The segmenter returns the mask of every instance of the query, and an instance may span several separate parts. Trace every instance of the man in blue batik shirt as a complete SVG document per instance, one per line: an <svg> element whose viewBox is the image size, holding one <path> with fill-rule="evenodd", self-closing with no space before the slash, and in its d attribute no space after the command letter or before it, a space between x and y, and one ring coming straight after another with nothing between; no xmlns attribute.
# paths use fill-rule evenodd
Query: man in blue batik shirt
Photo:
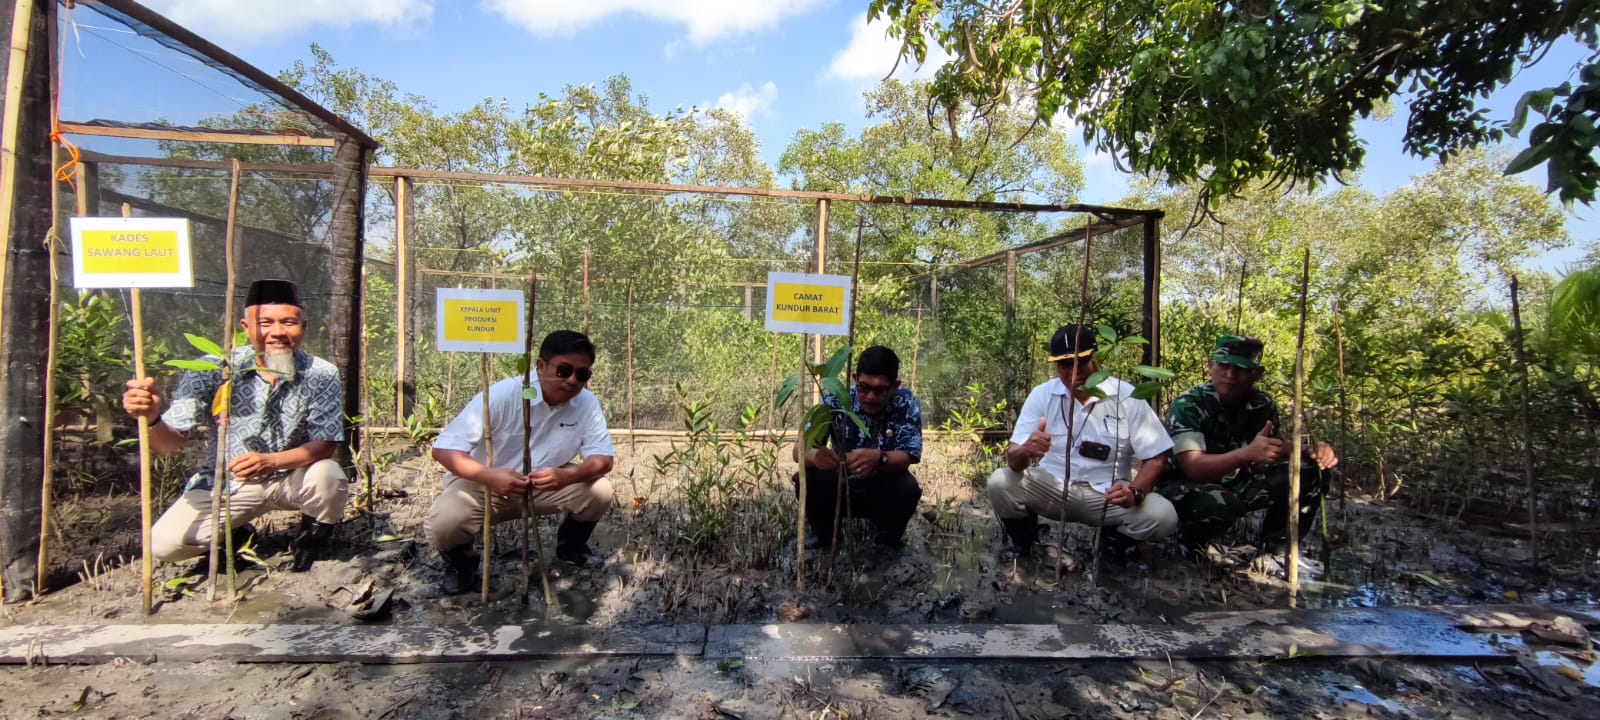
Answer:
<svg viewBox="0 0 1600 720"><path fill-rule="evenodd" d="M842 412L834 412L830 442L810 449L805 458L808 484L806 512L812 535L807 542L808 547L833 544L834 519L839 487L839 472L844 472L846 496L840 510L844 516L863 517L873 522L876 544L898 552L904 546L903 533L917 506L922 490L908 467L921 461L922 445L922 421L919 403L910 391L899 386L899 358L888 347L870 346L859 356L848 408L860 417L868 430L865 434ZM843 409L840 398L825 393L821 401L836 411ZM793 478L798 489L798 474Z"/></svg>

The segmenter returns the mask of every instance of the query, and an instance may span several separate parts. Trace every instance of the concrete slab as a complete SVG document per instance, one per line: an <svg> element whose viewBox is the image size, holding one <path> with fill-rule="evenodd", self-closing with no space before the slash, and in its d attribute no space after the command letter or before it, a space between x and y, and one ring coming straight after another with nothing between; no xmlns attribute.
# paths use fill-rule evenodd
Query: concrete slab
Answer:
<svg viewBox="0 0 1600 720"><path fill-rule="evenodd" d="M122 657L143 662L159 660L177 661L228 660L239 662L353 662L394 664L590 656L702 655L706 628L696 625L670 625L633 628L596 628L580 626L419 627L415 626L168 624L156 625L107 625L17 626L0 629L0 663L99 663Z"/></svg>
<svg viewBox="0 0 1600 720"><path fill-rule="evenodd" d="M17 626L0 628L0 663L101 663L120 657L141 661L334 662L409 663L617 656L681 656L716 660L742 658L797 660L832 659L985 660L1142 659L1176 658L1205 659L1302 656L1437 659L1507 659L1516 644L1502 645L1487 630L1516 633L1529 624L1566 614L1587 625L1600 624L1597 609L1517 605L1511 606L1249 611L1192 613L1165 624L1077 625L876 625L786 624L713 626L675 625L628 627L555 626L441 627L398 626L182 624Z"/></svg>

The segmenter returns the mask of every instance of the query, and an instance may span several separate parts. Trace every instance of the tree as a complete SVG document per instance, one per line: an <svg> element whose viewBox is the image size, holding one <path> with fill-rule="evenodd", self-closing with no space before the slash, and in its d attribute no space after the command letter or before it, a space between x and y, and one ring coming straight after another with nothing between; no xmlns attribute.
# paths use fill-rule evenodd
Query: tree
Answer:
<svg viewBox="0 0 1600 720"><path fill-rule="evenodd" d="M1508 168L1513 174L1549 162L1549 189L1565 201L1593 201L1600 170L1592 152L1600 138L1600 53L1596 53L1600 5L1592 0L1453 0L1429 3L1313 0L1198 2L1194 0L1043 0L994 4L980 0L871 0L869 15L887 18L902 41L902 59L923 62L932 43L952 54L933 80L933 96L946 110L970 103L985 111L1025 101L1045 124L1063 114L1083 129L1085 139L1140 173L1164 175L1177 185L1200 180L1203 202L1240 192L1253 182L1318 184L1361 168L1365 152L1353 124L1393 102L1405 101L1410 111L1404 147L1414 155L1445 157L1520 133L1531 110L1545 118L1529 132L1530 147ZM1477 103L1565 36L1574 36L1592 51L1573 83L1530 92L1509 121L1492 121Z"/></svg>

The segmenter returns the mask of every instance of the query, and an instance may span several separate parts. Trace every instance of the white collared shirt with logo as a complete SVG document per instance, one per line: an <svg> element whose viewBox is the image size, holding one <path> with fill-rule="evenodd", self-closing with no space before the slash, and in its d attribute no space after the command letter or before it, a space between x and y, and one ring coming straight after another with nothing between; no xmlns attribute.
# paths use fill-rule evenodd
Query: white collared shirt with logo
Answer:
<svg viewBox="0 0 1600 720"><path fill-rule="evenodd" d="M527 446L531 453L531 468L558 467L581 457L596 455L611 456L615 454L605 418L597 398L586 387L568 402L556 407L546 404L541 397L530 401L530 427ZM523 462L522 384L520 378L513 377L499 381L490 387L490 417L494 455L492 466L522 472ZM484 462L482 392L470 399L465 408L443 430L433 444L433 448L468 452L477 461ZM444 480L447 484L452 476L447 472ZM536 381L533 389L540 390Z"/></svg>
<svg viewBox="0 0 1600 720"><path fill-rule="evenodd" d="M1046 419L1046 431L1051 435L1051 446L1045 457L1040 460L1040 467L1059 480L1066 477L1066 460L1070 452L1072 464L1071 482L1086 482L1101 493L1107 491L1113 482L1131 480L1136 464L1172 450L1172 441L1159 418L1146 402L1131 398L1134 387L1116 378L1108 378L1098 386L1106 395L1104 399L1092 398L1081 404L1070 396L1064 383L1056 378L1033 388L1023 405L1010 442L1020 445L1035 431L1041 418ZM1082 456L1077 450L1084 441L1100 443L1112 449L1111 458L1098 460ZM1072 417L1072 437L1068 438L1068 412Z"/></svg>

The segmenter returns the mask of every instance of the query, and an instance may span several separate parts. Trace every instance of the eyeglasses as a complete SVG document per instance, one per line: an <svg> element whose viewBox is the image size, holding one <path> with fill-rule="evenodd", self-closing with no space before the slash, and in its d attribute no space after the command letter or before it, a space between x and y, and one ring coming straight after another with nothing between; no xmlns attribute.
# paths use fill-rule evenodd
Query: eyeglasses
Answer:
<svg viewBox="0 0 1600 720"><path fill-rule="evenodd" d="M863 396L870 396L879 397L889 395L896 390L896 385L873 385L857 382L856 387L859 394Z"/></svg>
<svg viewBox="0 0 1600 720"><path fill-rule="evenodd" d="M575 376L580 384L588 382L593 374L591 368L577 368L564 362L555 366L555 376L561 380L566 380Z"/></svg>

